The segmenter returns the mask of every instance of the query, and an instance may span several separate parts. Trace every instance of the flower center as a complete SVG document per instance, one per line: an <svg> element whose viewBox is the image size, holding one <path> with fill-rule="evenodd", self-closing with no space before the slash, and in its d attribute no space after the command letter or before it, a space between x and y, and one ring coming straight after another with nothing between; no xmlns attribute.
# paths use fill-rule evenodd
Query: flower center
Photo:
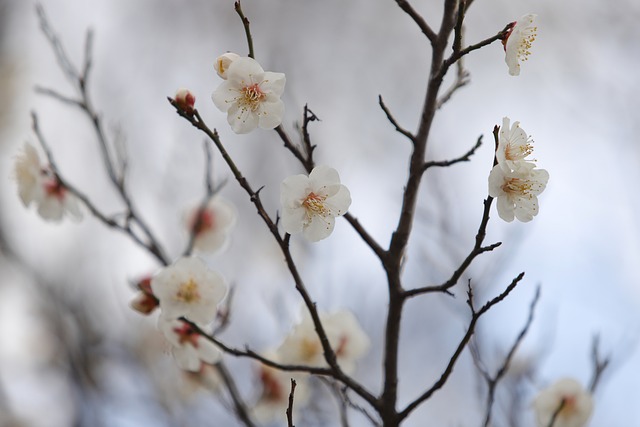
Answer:
<svg viewBox="0 0 640 427"><path fill-rule="evenodd" d="M302 359L306 361L311 361L317 356L321 349L320 342L315 339L303 339L301 345L301 351Z"/></svg>
<svg viewBox="0 0 640 427"><path fill-rule="evenodd" d="M192 279L190 279L186 282L181 283L175 296L178 301L185 303L191 303L196 302L200 299L200 295L198 291L198 284Z"/></svg>
<svg viewBox="0 0 640 427"><path fill-rule="evenodd" d="M320 196L311 191L307 196L302 203L302 206L306 209L308 218L314 215L325 217L330 215L330 211L325 205L325 201L328 196Z"/></svg>
<svg viewBox="0 0 640 427"><path fill-rule="evenodd" d="M517 50L517 54L518 58L522 61L526 61L531 54L530 50L533 42L537 35L537 27L531 27L529 26L522 30Z"/></svg>
<svg viewBox="0 0 640 427"><path fill-rule="evenodd" d="M55 176L47 179L43 184L44 189L46 194L61 201L65 198L66 189Z"/></svg>
<svg viewBox="0 0 640 427"><path fill-rule="evenodd" d="M505 158L508 160L519 160L523 159L529 155L533 153L533 146L528 140L526 144L516 145L510 143L506 145L505 152Z"/></svg>
<svg viewBox="0 0 640 427"><path fill-rule="evenodd" d="M215 217L213 212L209 209L206 209L200 212L196 212L195 220L193 222L192 229L192 233L196 236L213 229L215 225Z"/></svg>
<svg viewBox="0 0 640 427"><path fill-rule="evenodd" d="M266 97L266 95L261 89L258 83L254 83L241 89L241 97L239 101L240 105L244 108L254 112L258 109L259 105L263 102Z"/></svg>
<svg viewBox="0 0 640 427"><path fill-rule="evenodd" d="M532 198L533 196L531 193L534 184L535 183L529 180L517 178L511 178L505 182L505 183L502 187L502 189L505 193L513 195L518 195L523 196L528 198Z"/></svg>

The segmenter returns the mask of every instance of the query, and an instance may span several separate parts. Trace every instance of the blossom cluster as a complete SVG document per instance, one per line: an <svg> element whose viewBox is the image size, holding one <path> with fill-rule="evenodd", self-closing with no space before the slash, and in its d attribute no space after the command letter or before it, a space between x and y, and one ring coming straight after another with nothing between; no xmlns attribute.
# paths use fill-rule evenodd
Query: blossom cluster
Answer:
<svg viewBox="0 0 640 427"><path fill-rule="evenodd" d="M17 182L19 196L26 208L33 203L37 208L38 213L44 220L61 221L65 215L74 220L82 219L78 198L68 190L49 166L42 164L36 148L29 143L25 143L23 152L17 156L14 166L14 175Z"/></svg>
<svg viewBox="0 0 640 427"><path fill-rule="evenodd" d="M510 119L505 117L499 132L498 145L496 152L496 164L491 171L489 177L489 195L497 199L497 208L500 218L510 223L515 218L522 222L531 221L538 213L538 196L546 187L549 177L548 171L541 169L536 169L536 165L533 160L527 159L533 150L532 141L516 121L510 127Z"/></svg>
<svg viewBox="0 0 640 427"><path fill-rule="evenodd" d="M343 310L330 313L318 313L330 345L334 352L338 363L343 372L350 374L354 372L356 366L356 362L366 354L370 346L370 340L359 324L355 316L350 311ZM281 416L287 407L291 378L295 379L297 384L295 393L296 405L302 406L306 403L309 393L308 376L298 373L294 375L288 372L284 372L262 365L259 369L257 376L262 388L261 393L254 407L254 413L258 419L264 422L268 422ZM276 350L265 353L270 360L286 365L318 367L327 367L321 342L315 329L311 316L306 311L300 323L293 328Z"/></svg>

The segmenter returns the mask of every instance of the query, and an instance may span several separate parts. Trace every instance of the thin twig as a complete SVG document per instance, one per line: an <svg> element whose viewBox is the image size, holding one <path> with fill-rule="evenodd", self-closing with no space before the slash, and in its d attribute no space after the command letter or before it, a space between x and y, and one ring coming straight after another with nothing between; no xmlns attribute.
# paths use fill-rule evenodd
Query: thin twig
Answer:
<svg viewBox="0 0 640 427"><path fill-rule="evenodd" d="M469 282L468 298L467 302L472 314L472 316L467 331L459 343L442 374L438 380L428 389L417 398L410 403L398 414L400 419L404 419L422 403L428 399L438 390L443 387L452 373L456 363L465 348L469 342L475 331L475 327L480 317L490 310L494 306L502 301L513 291L524 276L524 272L515 277L503 292L488 302L477 311L474 306L472 290Z"/></svg>
<svg viewBox="0 0 640 427"><path fill-rule="evenodd" d="M295 390L297 383L292 377L291 380L290 392L288 400L288 405L286 410L287 422L287 426L290 427L295 427L295 426L293 422L293 414L294 396Z"/></svg>
<svg viewBox="0 0 640 427"><path fill-rule="evenodd" d="M431 167L447 167L457 163L469 161L472 155L479 149L482 144L482 140L483 136L481 135L478 139L476 143L468 152L461 156L457 158L451 160L441 161L430 161L425 163L423 167L423 171L425 171Z"/></svg>
<svg viewBox="0 0 640 427"><path fill-rule="evenodd" d="M379 95L378 100L380 106L390 123L395 127L396 131L400 133L405 136L413 142L415 143L415 136L409 131L400 126L384 102L382 97L383 96Z"/></svg>
<svg viewBox="0 0 640 427"><path fill-rule="evenodd" d="M593 374L590 384L589 389L592 395L594 394L600 382L603 373L608 366L610 362L610 357L601 358L599 347L600 343L599 335L595 335L592 342L592 352Z"/></svg>
<svg viewBox="0 0 640 427"><path fill-rule="evenodd" d="M256 427L248 412L246 403L243 400L239 392L231 374L228 372L222 360L215 365L224 383L233 403L234 409L236 414L246 427Z"/></svg>
<svg viewBox="0 0 640 427"><path fill-rule="evenodd" d="M401 9L411 17L418 26L423 33L430 41L433 44L436 40L438 36L430 27L421 15L414 10L407 0L396 0L396 2Z"/></svg>
<svg viewBox="0 0 640 427"><path fill-rule="evenodd" d="M535 309L540 297L540 286L538 286L529 308L529 314L524 326L516 338L499 369L497 370L495 375L492 378L486 371L480 370L487 384L488 388L485 412L484 427L489 427L491 421L492 409L494 402L496 389L499 382L504 376L508 369L512 359L517 349L527 333L533 321Z"/></svg>
<svg viewBox="0 0 640 427"><path fill-rule="evenodd" d="M239 0L234 3L236 13L238 14L242 21L243 26L245 31L245 34L247 41L249 51L248 56L255 59L254 52L253 41L250 29L250 22L248 18L244 14Z"/></svg>

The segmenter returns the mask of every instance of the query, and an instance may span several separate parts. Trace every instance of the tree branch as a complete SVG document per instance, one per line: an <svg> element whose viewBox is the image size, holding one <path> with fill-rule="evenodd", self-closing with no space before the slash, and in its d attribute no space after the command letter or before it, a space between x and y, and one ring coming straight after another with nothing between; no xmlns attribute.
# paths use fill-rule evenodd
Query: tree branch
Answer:
<svg viewBox="0 0 640 427"><path fill-rule="evenodd" d="M438 36L430 27L421 15L414 10L407 0L396 0L396 2L401 9L413 19L423 33L429 40L433 44L434 44Z"/></svg>

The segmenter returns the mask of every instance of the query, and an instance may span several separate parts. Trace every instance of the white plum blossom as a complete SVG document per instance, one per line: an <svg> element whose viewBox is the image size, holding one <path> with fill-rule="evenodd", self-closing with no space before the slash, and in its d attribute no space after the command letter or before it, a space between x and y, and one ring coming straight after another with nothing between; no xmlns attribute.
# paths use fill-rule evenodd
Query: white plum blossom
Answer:
<svg viewBox="0 0 640 427"><path fill-rule="evenodd" d="M500 218L508 222L513 221L514 217L523 222L530 222L538 213L538 200L537 196L545 189L549 178L548 172L543 169L533 169L529 163L522 162L518 164L516 169L512 171L504 171L500 165L494 166L489 176L489 195L497 199L497 208Z"/></svg>
<svg viewBox="0 0 640 427"><path fill-rule="evenodd" d="M196 257L183 257L171 265L164 268L152 278L151 287L155 296L159 301L162 317L169 320L176 319L183 316L198 324L207 324L213 321L217 311L217 307L226 294L227 287L222 277L217 273L209 269L203 261Z"/></svg>
<svg viewBox="0 0 640 427"><path fill-rule="evenodd" d="M60 181L50 168L42 165L37 150L31 144L25 143L24 152L17 156L14 168L14 175L17 181L20 199L27 208L33 202L37 207L38 214L45 220L60 221L66 215L75 221L82 218L78 200Z"/></svg>
<svg viewBox="0 0 640 427"><path fill-rule="evenodd" d="M190 325L182 320L174 319L168 319L161 316L158 321L158 327L163 333L168 342L172 345L172 354L178 366L182 369L194 372L201 370L203 363L213 364L220 360L221 356L220 350L211 342L204 338Z"/></svg>
<svg viewBox="0 0 640 427"><path fill-rule="evenodd" d="M291 379L296 380L294 412L298 410L308 401L309 395L309 389L307 383L308 375L305 374L283 371L261 364L258 368L256 374L257 378L255 382L259 385L260 392L259 396L252 408L253 415L260 423L267 424L277 420L281 420L289 404L289 396L291 389ZM275 362L281 362L273 352L266 352L265 357Z"/></svg>
<svg viewBox="0 0 640 427"><path fill-rule="evenodd" d="M583 388L579 382L571 378L563 378L538 394L533 403L535 413L538 427L549 427L552 417L558 412L552 427L584 427L588 421L593 411L593 400L590 394Z"/></svg>
<svg viewBox="0 0 640 427"><path fill-rule="evenodd" d="M226 70L226 80L212 93L212 99L217 108L226 113L228 122L235 133L242 134L250 132L258 127L265 129L273 129L280 125L284 112L284 104L280 98L284 90L286 79L284 73L265 72L257 61L248 57L241 57L232 61Z"/></svg>
<svg viewBox="0 0 640 427"><path fill-rule="evenodd" d="M370 340L360 326L355 317L351 312L343 310L330 314L320 313L320 319L330 344L336 356L338 363L345 373L351 373L355 368L355 363L369 350ZM321 343L318 337L312 319L306 312L300 324L296 325L277 350L279 358L284 364L297 364L320 367L327 365Z"/></svg>
<svg viewBox="0 0 640 427"><path fill-rule="evenodd" d="M526 14L516 21L503 41L505 52L505 61L509 68L509 75L516 76L520 74L520 62L526 61L531 53L530 50L533 42L537 35L537 26L533 25L537 15L533 14Z"/></svg>
<svg viewBox="0 0 640 427"><path fill-rule="evenodd" d="M519 125L518 121L514 122L510 127L510 119L504 116L502 126L499 133L499 142L496 154L497 161L504 171L511 171L521 167L522 163L530 165L531 168L535 167L532 160L526 159L533 151L533 141Z"/></svg>
<svg viewBox="0 0 640 427"><path fill-rule="evenodd" d="M193 236L194 240L194 248L202 252L207 252L211 253L220 250L226 245L230 233L235 225L237 216L237 212L233 204L218 196L213 198L205 205L203 210L200 206L195 207L188 212L185 218L186 227Z"/></svg>
<svg viewBox="0 0 640 427"><path fill-rule="evenodd" d="M222 79L227 80L227 73L228 69L232 62L241 57L237 53L227 52L218 57L215 62L214 67L217 73Z"/></svg>
<svg viewBox="0 0 640 427"><path fill-rule="evenodd" d="M342 185L337 171L327 166L322 165L314 168L308 176L301 174L288 177L281 183L281 204L282 208L281 217L283 228L287 233L292 234L302 233L309 241L316 242L329 236L333 231L335 224L335 217L345 215L351 203L350 193L346 186Z"/></svg>

